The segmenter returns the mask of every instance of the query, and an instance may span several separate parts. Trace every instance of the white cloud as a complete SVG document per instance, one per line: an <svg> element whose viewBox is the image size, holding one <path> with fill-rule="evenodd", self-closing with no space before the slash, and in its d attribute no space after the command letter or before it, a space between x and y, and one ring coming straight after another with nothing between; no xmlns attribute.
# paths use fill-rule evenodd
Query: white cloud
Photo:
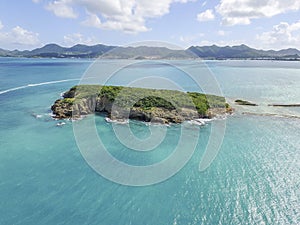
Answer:
<svg viewBox="0 0 300 225"><path fill-rule="evenodd" d="M214 20L215 16L216 15L214 15L212 10L209 9L207 10L206 11L201 13L197 15L197 20L201 22L205 21Z"/></svg>
<svg viewBox="0 0 300 225"><path fill-rule="evenodd" d="M32 2L37 3L38 3L42 0L32 0Z"/></svg>
<svg viewBox="0 0 300 225"><path fill-rule="evenodd" d="M272 30L268 32L265 32L257 36L256 38L259 42L258 43L262 46L258 46L260 47L277 49L293 47L300 47L300 21L297 22L292 24L291 24L284 22L282 22L277 25L273 26Z"/></svg>
<svg viewBox="0 0 300 225"><path fill-rule="evenodd" d="M149 29L146 25L146 19L157 18L169 13L170 6L174 3L186 3L190 1L196 1L194 0L56 0L50 2L47 7L47 9L53 12L57 17L74 18L78 17L75 11L76 8L83 8L87 13L87 19L81 23L84 25L98 28L116 30L120 30L129 33L134 33L148 31Z"/></svg>
<svg viewBox="0 0 300 225"><path fill-rule="evenodd" d="M222 22L223 26L224 25L250 24L252 19L255 19L265 17L270 17L290 11L300 11L300 0L221 0L220 4L216 6L216 11L223 17Z"/></svg>
<svg viewBox="0 0 300 225"><path fill-rule="evenodd" d="M21 46L35 46L41 43L38 37L40 35L37 33L35 33L27 30L19 26L16 26L11 30L7 32L0 32L0 44L6 46L11 46L16 47Z"/></svg>
<svg viewBox="0 0 300 225"><path fill-rule="evenodd" d="M64 43L68 46L72 46L77 44L94 45L99 43L96 39L95 37L85 37L80 33L75 33L73 34L65 35L64 38Z"/></svg>
<svg viewBox="0 0 300 225"><path fill-rule="evenodd" d="M46 9L53 12L56 16L66 18L77 18L77 14L74 11L71 5L69 4L73 1L67 0L56 0L58 1L50 2L46 7Z"/></svg>
<svg viewBox="0 0 300 225"><path fill-rule="evenodd" d="M179 38L180 42L182 42L185 46L186 47L192 45L196 42L203 38L206 35L202 33L197 33L199 34L192 35L180 36Z"/></svg>
<svg viewBox="0 0 300 225"><path fill-rule="evenodd" d="M86 20L81 23L83 25L98 28L112 30L121 30L125 32L126 33L132 33L143 32L149 30L144 24L144 20L135 20L128 19L125 15L122 21L114 20L107 20L103 23L98 16L96 14L88 13L88 16Z"/></svg>
<svg viewBox="0 0 300 225"><path fill-rule="evenodd" d="M0 30L4 27L1 21L0 22Z"/></svg>
<svg viewBox="0 0 300 225"><path fill-rule="evenodd" d="M198 0L175 0L174 2L184 3L191 2L195 2Z"/></svg>
<svg viewBox="0 0 300 225"><path fill-rule="evenodd" d="M217 32L219 36L225 36L226 34L227 33L223 30L220 30Z"/></svg>
<svg viewBox="0 0 300 225"><path fill-rule="evenodd" d="M243 25L247 25L251 23L251 20L248 18L223 18L222 21L222 25L229 26L237 25L238 24Z"/></svg>

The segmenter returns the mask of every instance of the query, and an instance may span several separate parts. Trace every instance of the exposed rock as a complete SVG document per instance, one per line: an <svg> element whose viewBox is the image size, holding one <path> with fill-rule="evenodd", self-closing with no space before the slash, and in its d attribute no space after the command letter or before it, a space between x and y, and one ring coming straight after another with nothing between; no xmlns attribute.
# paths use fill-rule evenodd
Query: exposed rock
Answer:
<svg viewBox="0 0 300 225"><path fill-rule="evenodd" d="M267 106L280 107L300 107L300 104L270 104Z"/></svg>
<svg viewBox="0 0 300 225"><path fill-rule="evenodd" d="M163 124L167 124L170 122L168 120L164 118L154 117L153 117L150 122L155 123Z"/></svg>
<svg viewBox="0 0 300 225"><path fill-rule="evenodd" d="M239 100L235 100L235 103L239 105L254 106L258 106L256 105L258 104L254 103L248 101L237 99Z"/></svg>
<svg viewBox="0 0 300 225"><path fill-rule="evenodd" d="M52 105L51 109L53 112L55 116L54 117L59 119L63 119L72 117L73 111L72 107L69 103L65 102L61 99L55 101L54 105Z"/></svg>

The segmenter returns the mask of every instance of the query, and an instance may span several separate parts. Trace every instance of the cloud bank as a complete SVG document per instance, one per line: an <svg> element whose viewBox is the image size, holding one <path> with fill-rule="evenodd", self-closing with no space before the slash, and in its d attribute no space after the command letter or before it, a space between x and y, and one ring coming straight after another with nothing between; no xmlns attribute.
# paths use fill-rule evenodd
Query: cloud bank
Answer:
<svg viewBox="0 0 300 225"><path fill-rule="evenodd" d="M186 3L193 0L122 0L56 0L48 3L46 7L49 11L53 12L56 16L66 18L78 18L78 14L75 9L79 7L84 8L86 15L86 19L81 24L88 26L105 29L116 30L120 30L129 33L135 33L148 31L149 29L146 25L146 20L149 19L158 18L169 13L170 6L174 3Z"/></svg>
<svg viewBox="0 0 300 225"><path fill-rule="evenodd" d="M259 40L260 44L265 47L273 48L274 49L278 49L278 45L281 48L300 47L300 21L298 21L298 22L290 24L285 22L282 22L274 26L272 30L268 32L264 32L261 34L256 36L256 39Z"/></svg>
<svg viewBox="0 0 300 225"><path fill-rule="evenodd" d="M11 29L12 30L4 31L2 30L4 26L3 25L0 20L0 43L1 45L12 46L19 46L20 48L33 47L40 44L39 35L40 34L30 31L29 31L19 26L17 26Z"/></svg>
<svg viewBox="0 0 300 225"><path fill-rule="evenodd" d="M231 25L229 26L240 24L250 24L252 19L257 19L267 17L273 17L273 16L292 11L296 11L300 10L300 0L221 0L220 4L216 5L216 10L222 17L222 24L225 25Z"/></svg>

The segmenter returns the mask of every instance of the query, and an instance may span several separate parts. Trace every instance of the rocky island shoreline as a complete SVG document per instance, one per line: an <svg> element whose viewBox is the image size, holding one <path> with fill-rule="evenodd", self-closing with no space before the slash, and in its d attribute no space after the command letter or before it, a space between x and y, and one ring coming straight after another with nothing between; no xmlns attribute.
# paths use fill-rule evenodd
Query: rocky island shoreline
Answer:
<svg viewBox="0 0 300 225"><path fill-rule="evenodd" d="M51 109L56 119L78 119L83 116L95 113L106 113L108 118L115 121L123 121L127 119L131 119L140 121L166 124L173 123L180 123L193 120L208 118L213 118L217 116L224 116L225 114L232 113L232 109L223 97L212 95L207 95L195 92L184 92L173 90L165 90L125 87L117 86L82 85L76 85L62 95L63 98L56 100Z"/></svg>

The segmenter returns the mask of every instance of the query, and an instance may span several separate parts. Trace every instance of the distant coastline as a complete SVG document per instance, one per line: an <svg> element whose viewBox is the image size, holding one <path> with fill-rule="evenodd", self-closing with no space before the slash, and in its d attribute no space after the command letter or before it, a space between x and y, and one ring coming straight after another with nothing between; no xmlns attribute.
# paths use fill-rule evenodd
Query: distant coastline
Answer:
<svg viewBox="0 0 300 225"><path fill-rule="evenodd" d="M151 47L147 46L131 47L122 47L105 45L101 44L90 46L78 44L71 47L63 47L56 44L48 44L40 48L29 51L29 50L20 51L18 50L9 51L11 50L5 50L0 48L0 57L14 57L37 58L81 58L92 59L102 57L105 59L115 59L156 60L166 59L170 60L191 59L220 60L269 60L292 61L300 61L300 52L298 49L292 48L275 51L276 50L260 50L249 47L245 45L220 47L215 45L207 46L192 46L184 50L176 50L163 47Z"/></svg>

